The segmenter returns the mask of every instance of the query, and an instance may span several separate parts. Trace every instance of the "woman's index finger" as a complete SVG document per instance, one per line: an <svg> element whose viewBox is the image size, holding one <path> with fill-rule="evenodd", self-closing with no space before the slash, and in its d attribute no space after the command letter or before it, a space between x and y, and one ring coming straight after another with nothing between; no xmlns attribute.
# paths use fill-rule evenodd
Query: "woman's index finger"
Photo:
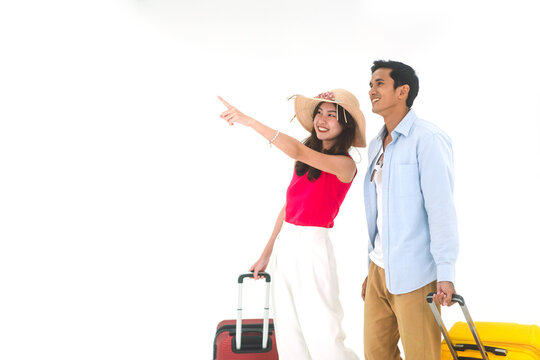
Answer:
<svg viewBox="0 0 540 360"><path fill-rule="evenodd" d="M222 98L223 97L218 96L217 97L228 109L232 108L232 105L231 105Z"/></svg>

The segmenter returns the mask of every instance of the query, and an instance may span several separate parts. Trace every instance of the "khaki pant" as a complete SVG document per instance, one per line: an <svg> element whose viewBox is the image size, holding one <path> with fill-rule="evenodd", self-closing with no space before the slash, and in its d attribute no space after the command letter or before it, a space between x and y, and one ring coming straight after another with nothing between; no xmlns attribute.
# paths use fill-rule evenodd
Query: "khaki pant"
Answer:
<svg viewBox="0 0 540 360"><path fill-rule="evenodd" d="M386 287L384 270L371 262L369 270L365 299L364 318L364 351L366 360L397 360L401 359L398 343L400 336L405 354L405 360L439 360L441 352L441 335L440 330L426 301L426 295L431 292L436 291L436 281L409 293L395 295L390 293Z"/></svg>

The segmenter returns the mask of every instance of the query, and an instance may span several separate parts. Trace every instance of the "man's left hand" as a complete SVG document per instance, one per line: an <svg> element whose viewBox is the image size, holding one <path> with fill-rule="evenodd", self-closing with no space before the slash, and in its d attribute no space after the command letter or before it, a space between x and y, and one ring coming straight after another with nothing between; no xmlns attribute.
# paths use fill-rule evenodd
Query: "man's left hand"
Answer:
<svg viewBox="0 0 540 360"><path fill-rule="evenodd" d="M453 283L448 281L442 281L437 283L437 292L434 298L438 304L446 306L450 306L456 303L452 301L452 295L456 293Z"/></svg>

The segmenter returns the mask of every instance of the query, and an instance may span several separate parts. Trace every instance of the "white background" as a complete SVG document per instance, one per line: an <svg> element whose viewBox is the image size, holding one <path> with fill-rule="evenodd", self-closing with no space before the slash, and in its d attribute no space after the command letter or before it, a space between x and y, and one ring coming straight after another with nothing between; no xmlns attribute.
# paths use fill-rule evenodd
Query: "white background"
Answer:
<svg viewBox="0 0 540 360"><path fill-rule="evenodd" d="M418 115L441 126L453 139L455 159L455 194L462 248L457 265L457 290L466 298L474 320L540 324L538 247L540 148L537 138L540 130L538 26L534 1L334 1L237 0L231 1L53 1L1 1L0 16L0 359L210 359L216 323L236 315L236 276L250 267L263 249L284 199L294 162L252 131L237 125L231 128L217 116L224 108L214 97L219 94L246 113L301 140L307 135L297 122L289 123L294 107L285 97L297 93L309 95L340 87L356 93L367 119L367 138L373 138L384 122L370 111L367 94L372 60L393 59L413 65L420 77L420 92L413 107ZM362 355L363 307L359 289L366 274L367 236L363 208L362 182L366 161L359 163L359 174L342 207L332 235L337 258L348 345ZM262 287L249 281L245 316L259 317ZM462 317L457 306L444 313L449 325Z"/></svg>

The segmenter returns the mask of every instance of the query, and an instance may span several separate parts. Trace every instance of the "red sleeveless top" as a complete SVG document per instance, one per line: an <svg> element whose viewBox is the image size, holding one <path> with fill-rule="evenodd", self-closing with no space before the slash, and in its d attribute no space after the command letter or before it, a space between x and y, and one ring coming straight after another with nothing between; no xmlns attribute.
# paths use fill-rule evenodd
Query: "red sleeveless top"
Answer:
<svg viewBox="0 0 540 360"><path fill-rule="evenodd" d="M307 179L307 171L303 176L299 176L294 172L293 177L287 191L285 221L294 225L323 227L328 228L332 228L334 224L334 220L345 197L352 183L343 183L335 175L322 171L320 177L316 180L312 182Z"/></svg>

